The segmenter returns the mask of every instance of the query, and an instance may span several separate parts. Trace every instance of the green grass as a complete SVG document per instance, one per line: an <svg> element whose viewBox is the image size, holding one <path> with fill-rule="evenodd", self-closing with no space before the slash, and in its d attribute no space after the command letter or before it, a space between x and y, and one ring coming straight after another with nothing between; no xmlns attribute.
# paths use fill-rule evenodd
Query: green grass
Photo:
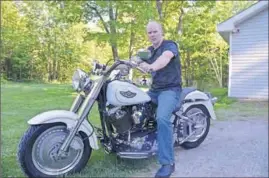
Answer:
<svg viewBox="0 0 269 178"><path fill-rule="evenodd" d="M213 95L211 96L219 98L217 100L217 101L214 106L215 109L224 108L228 108L232 103L236 102L236 99L229 98L227 97L228 95L228 89L226 88L213 88L208 91Z"/></svg>
<svg viewBox="0 0 269 178"><path fill-rule="evenodd" d="M268 101L238 101L233 103L228 107L223 108L219 108L216 110L217 120L235 120L262 119L268 119Z"/></svg>
<svg viewBox="0 0 269 178"><path fill-rule="evenodd" d="M49 84L15 83L7 82L6 84L2 83L1 88L1 145L2 177L22 177L24 176L19 167L16 156L18 143L21 137L28 127L27 122L28 120L37 114L46 111L56 109L69 109L76 94L72 89L70 85ZM154 158L146 160L123 160L117 159L115 155L108 155L104 153L102 147L98 150L92 152L92 155L85 169L79 174L72 175L72 177L123 177L130 176L142 169L147 170L147 166L156 160ZM90 118L91 122L95 125L99 125L99 117L96 105L95 105L91 113Z"/></svg>
<svg viewBox="0 0 269 178"><path fill-rule="evenodd" d="M27 122L28 120L37 114L46 111L56 109L69 109L76 94L72 89L70 85L62 84L44 84L22 83L16 83L6 82L1 85L1 141L1 151L2 171L3 177L22 177L24 176L19 167L16 156L18 143L21 137L28 127ZM85 169L79 174L72 175L72 177L128 177L136 175L139 172L144 172L149 170L149 165L157 163L155 158L144 160L125 160L116 158L114 154L108 155L104 153L103 148L100 149L92 152L92 155ZM227 89L212 89L210 92L215 96L219 98L216 104L217 112L217 118L220 114L223 118L230 117L224 115L223 111L227 111L227 109L231 104L234 108L238 108L237 112L246 111L253 107L253 105L244 104L237 106L235 100L227 99ZM95 125L100 125L96 104L90 114L90 121ZM256 112L251 113L258 114L258 109ZM143 90L147 90L147 88L142 88Z"/></svg>
<svg viewBox="0 0 269 178"><path fill-rule="evenodd" d="M217 97L218 98L217 102L214 107L216 112L217 120L238 120L251 119L264 118L268 118L268 101L254 101L250 100L246 101L241 101L234 98L228 98L228 89L226 88L214 88L210 90L209 90L213 96Z"/></svg>

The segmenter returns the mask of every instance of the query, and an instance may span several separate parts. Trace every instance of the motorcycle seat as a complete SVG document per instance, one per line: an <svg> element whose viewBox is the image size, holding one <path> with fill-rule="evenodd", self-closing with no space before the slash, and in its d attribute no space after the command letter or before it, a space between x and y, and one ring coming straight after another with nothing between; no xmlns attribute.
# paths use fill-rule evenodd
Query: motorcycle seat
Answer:
<svg viewBox="0 0 269 178"><path fill-rule="evenodd" d="M189 93L194 91L197 90L196 88L192 87L185 87L187 88L182 88L182 92L181 92L179 101L174 111L175 112L179 110L181 106L185 101L186 100L184 100L187 94L189 94Z"/></svg>

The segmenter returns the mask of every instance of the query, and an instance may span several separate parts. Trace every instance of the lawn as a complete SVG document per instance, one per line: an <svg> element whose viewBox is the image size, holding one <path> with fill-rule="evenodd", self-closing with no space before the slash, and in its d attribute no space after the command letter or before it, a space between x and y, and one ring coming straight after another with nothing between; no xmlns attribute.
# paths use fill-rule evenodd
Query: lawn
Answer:
<svg viewBox="0 0 269 178"><path fill-rule="evenodd" d="M28 127L27 121L38 113L54 109L69 109L76 94L72 89L70 85L48 84L35 84L13 83L1 84L1 145L2 177L25 177L19 167L16 156L17 152L17 148L20 138ZM146 167L151 162L156 160L154 158L146 160L123 160L117 159L115 155L108 155L104 153L102 147L98 150L92 152L92 155L85 169L79 174L71 175L74 177L123 177L130 176L142 169L146 169ZM99 118L96 105L95 105L91 113L90 118L91 122L95 125L99 125Z"/></svg>
<svg viewBox="0 0 269 178"><path fill-rule="evenodd" d="M1 132L2 136L1 149L2 172L4 177L22 177L24 176L19 167L16 156L17 152L17 148L20 138L28 127L27 120L28 120L37 114L42 112L54 109L69 109L76 94L72 89L71 85L49 84L13 83L7 83L1 85ZM146 160L125 160L117 159L115 155L108 155L104 153L102 147L98 150L93 152L86 168L79 174L71 175L75 177L124 177L133 175L143 169L143 171L147 171L147 166L156 161L154 158ZM230 103L235 101L226 98L227 89L215 89L210 92L219 98L216 108L228 107ZM99 118L96 105L95 104L90 116L90 121L95 125L99 125Z"/></svg>

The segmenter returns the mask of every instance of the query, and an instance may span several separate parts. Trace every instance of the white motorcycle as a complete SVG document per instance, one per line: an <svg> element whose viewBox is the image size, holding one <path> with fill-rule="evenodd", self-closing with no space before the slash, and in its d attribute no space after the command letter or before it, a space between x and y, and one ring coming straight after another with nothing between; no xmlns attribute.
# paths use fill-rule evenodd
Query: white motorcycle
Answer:
<svg viewBox="0 0 269 178"><path fill-rule="evenodd" d="M151 101L150 97L142 90L130 81L122 79L128 74L130 69L135 68L145 73L134 60L118 60L108 69L102 66L103 74L95 81L91 80L88 74L80 69L76 70L73 76L73 87L78 93L69 111L65 110L54 110L42 113L37 115L27 122L30 126L21 139L18 148L18 160L23 171L28 177L52 177L79 172L85 167L92 153L92 149L96 150L99 148L98 143L98 139L104 148L106 153L115 153L121 158L140 159L149 157L155 154L157 150L156 134L157 124L155 117L156 106ZM210 123L210 119L216 119L213 108L216 98L212 98L209 93L205 93L193 88L183 88L180 101L171 118L173 124L174 138L174 145L189 149L199 146L205 139L209 131ZM97 101L101 124L100 128L94 127L91 123L91 118L87 119L95 101ZM99 67L96 64L95 69ZM119 66L124 66L119 69Z"/></svg>

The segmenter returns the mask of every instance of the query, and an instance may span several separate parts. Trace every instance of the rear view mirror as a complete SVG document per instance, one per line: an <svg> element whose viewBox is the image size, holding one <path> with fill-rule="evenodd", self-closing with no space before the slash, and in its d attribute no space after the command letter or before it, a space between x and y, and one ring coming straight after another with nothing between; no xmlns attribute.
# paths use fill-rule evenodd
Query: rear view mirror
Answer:
<svg viewBox="0 0 269 178"><path fill-rule="evenodd" d="M137 55L138 57L145 61L149 59L151 56L151 52L149 50L145 49L140 49L139 51L138 49Z"/></svg>

